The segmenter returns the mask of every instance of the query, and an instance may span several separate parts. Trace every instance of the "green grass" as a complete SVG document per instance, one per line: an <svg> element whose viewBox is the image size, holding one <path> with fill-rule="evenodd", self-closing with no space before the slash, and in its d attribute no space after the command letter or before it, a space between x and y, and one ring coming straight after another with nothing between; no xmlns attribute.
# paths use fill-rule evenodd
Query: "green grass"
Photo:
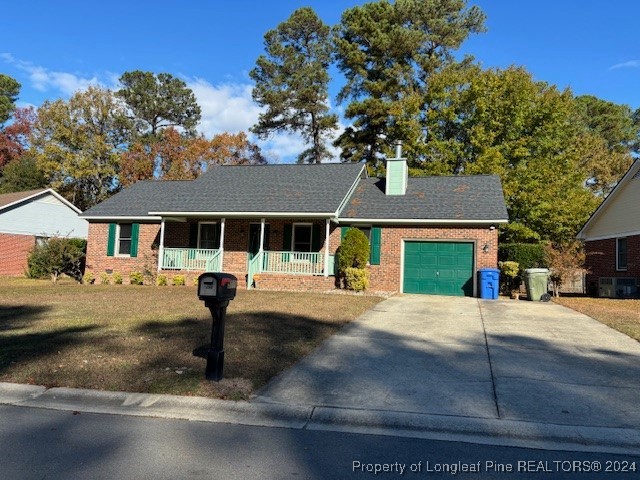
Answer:
<svg viewBox="0 0 640 480"><path fill-rule="evenodd" d="M54 286L50 282L19 279L0 279L0 381L81 388L204 396L244 400L254 390L307 354L346 323L354 319L381 300L375 297L255 291L241 291L228 307L225 337L225 379L219 383L204 380L205 361L203 354L209 343L211 331L211 314L197 298L195 287L107 286L65 283Z"/></svg>

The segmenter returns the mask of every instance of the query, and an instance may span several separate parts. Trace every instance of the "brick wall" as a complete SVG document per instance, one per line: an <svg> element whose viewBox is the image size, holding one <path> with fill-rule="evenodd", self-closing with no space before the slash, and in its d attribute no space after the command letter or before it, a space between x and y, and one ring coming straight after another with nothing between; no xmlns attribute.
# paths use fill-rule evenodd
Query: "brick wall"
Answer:
<svg viewBox="0 0 640 480"><path fill-rule="evenodd" d="M619 277L628 278L633 277L640 280L640 235L627 237L627 271L616 271L616 238L585 242L586 259L585 264L588 271L586 276L587 292L591 294L596 294L599 277Z"/></svg>
<svg viewBox="0 0 640 480"><path fill-rule="evenodd" d="M138 253L137 257L121 256L107 256L107 248L109 223L90 223L88 240L85 272L93 273L96 283L100 283L100 274L104 272L110 273L117 272L123 275L125 283L127 283L129 273L135 271L142 272L148 268L157 271L157 250L152 249L152 245L159 242L160 225L152 223L140 223Z"/></svg>
<svg viewBox="0 0 640 480"><path fill-rule="evenodd" d="M336 286L336 281L335 277L311 276L278 274L268 273L260 273L260 279L256 284L256 288L260 290L287 291L300 291L325 292L335 290Z"/></svg>
<svg viewBox="0 0 640 480"><path fill-rule="evenodd" d="M399 292L401 279L402 243L405 240L458 241L475 242L474 260L476 269L497 267L498 244L498 232L496 228L492 230L488 227L427 227L385 226L382 230L382 240L380 265L370 267L371 282L370 286L371 290L391 292ZM489 247L488 252L484 254L483 247L486 243Z"/></svg>
<svg viewBox="0 0 640 480"><path fill-rule="evenodd" d="M29 254L35 245L35 237L30 235L20 235L0 233L0 275L7 276L23 276L27 268L27 259Z"/></svg>
<svg viewBox="0 0 640 480"><path fill-rule="evenodd" d="M475 243L475 265L476 269L497 266L497 254L498 234L496 229L491 230L487 227L428 227L384 226L382 230L381 264L370 266L371 278L370 291L395 292L400 290L401 250L403 240L464 241ZM159 243L159 224L141 224L138 257L106 257L108 223L92 223L89 228L89 237L87 259L87 270L92 271L98 283L100 273L109 270L121 272L126 280L130 271L143 271L146 265L154 268L157 264L157 251L150 248L153 242ZM259 222L229 219L225 223L224 271L236 275L239 280L239 287L246 288L247 258L250 224ZM270 289L326 290L332 288L335 279L318 276L284 275L263 275L259 288ZM165 227L165 247L186 248L189 243L189 223L166 222ZM270 220L270 241L267 249L279 251L283 249L284 224L292 222L283 220ZM341 228L331 223L329 242L329 252L333 255L340 244ZM189 285L198 272L187 272L165 271L170 281L177 274L186 275ZM324 241L325 221L321 220L311 222L319 225L323 241L320 252L324 252ZM482 248L486 243L490 248L485 254Z"/></svg>

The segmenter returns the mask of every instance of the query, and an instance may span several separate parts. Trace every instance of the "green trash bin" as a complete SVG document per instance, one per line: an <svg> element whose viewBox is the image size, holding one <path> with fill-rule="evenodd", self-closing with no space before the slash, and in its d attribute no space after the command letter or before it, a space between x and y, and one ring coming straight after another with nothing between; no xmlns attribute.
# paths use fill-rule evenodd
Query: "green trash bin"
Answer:
<svg viewBox="0 0 640 480"><path fill-rule="evenodd" d="M524 270L524 281L528 300L535 301L547 301L551 298L548 292L548 286L549 270L545 268L533 268Z"/></svg>

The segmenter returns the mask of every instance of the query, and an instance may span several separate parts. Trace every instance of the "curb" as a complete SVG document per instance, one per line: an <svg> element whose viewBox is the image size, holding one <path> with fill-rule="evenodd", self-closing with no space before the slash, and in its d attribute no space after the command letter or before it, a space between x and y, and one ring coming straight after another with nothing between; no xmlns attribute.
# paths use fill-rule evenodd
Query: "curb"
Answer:
<svg viewBox="0 0 640 480"><path fill-rule="evenodd" d="M259 426L395 436L542 449L640 455L640 429L547 424L490 418L447 416L416 413L317 406L289 405L270 403L235 402L201 397L102 391L66 388L51 388L0 382L0 404L17 406L92 413L138 416Z"/></svg>

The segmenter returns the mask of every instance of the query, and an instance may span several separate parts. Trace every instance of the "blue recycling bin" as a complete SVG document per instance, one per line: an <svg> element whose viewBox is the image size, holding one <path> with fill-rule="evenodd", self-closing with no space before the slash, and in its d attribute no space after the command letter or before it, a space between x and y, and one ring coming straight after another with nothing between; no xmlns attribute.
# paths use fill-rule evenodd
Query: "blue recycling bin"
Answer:
<svg viewBox="0 0 640 480"><path fill-rule="evenodd" d="M480 298L483 299L497 300L499 295L499 280L500 274L499 269L491 268L484 268L479 270Z"/></svg>

